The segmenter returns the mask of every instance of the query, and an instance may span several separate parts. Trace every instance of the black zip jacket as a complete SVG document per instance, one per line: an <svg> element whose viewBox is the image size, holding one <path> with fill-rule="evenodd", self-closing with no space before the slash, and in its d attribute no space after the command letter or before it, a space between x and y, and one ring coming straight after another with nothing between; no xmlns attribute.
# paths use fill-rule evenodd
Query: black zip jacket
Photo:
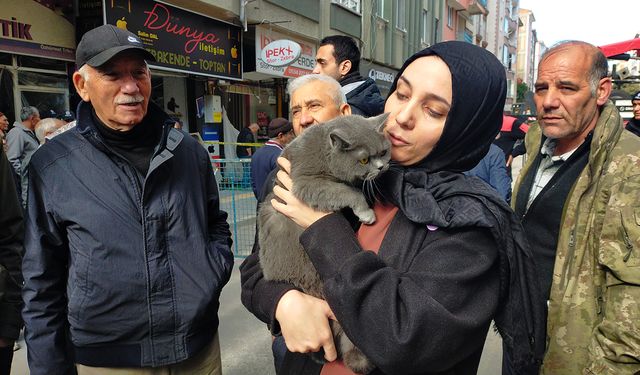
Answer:
<svg viewBox="0 0 640 375"><path fill-rule="evenodd" d="M30 164L29 208L26 225L25 255L23 264L26 337L31 374L69 374L74 362L95 367L153 367L179 363L191 357L210 342L217 331L219 295L230 276L233 260L227 214L219 209L219 196L208 154L195 140L172 128L165 113L151 103L145 119L161 128L162 134L153 154L147 174L140 180L134 166L114 152L103 142L93 122L90 103L79 104L77 126L53 139L35 153ZM72 353L64 349L69 336L72 344Z"/></svg>
<svg viewBox="0 0 640 375"><path fill-rule="evenodd" d="M360 115L366 117L372 117L383 113L384 109L384 101L376 84L371 78L367 78L365 81L346 95L346 99L352 110L352 114ZM344 87L345 83L344 80L340 82Z"/></svg>
<svg viewBox="0 0 640 375"><path fill-rule="evenodd" d="M18 338L20 329L22 325L22 319L20 313L22 305L22 299L20 293L22 284L21 261L21 256L23 252L23 238L24 232L23 213L15 187L12 168L4 152L0 146L0 337L14 340Z"/></svg>

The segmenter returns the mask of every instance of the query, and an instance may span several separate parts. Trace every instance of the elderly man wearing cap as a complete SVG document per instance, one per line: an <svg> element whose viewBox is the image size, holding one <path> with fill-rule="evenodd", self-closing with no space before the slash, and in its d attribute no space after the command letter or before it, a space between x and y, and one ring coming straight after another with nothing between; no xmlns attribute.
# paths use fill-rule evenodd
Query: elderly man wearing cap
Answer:
<svg viewBox="0 0 640 375"><path fill-rule="evenodd" d="M76 63L79 69L73 76L74 85L82 100L77 109L77 125L48 142L34 155L30 167L29 209L25 235L25 254L23 264L26 337L31 374L71 374L75 366L79 374L221 374L217 313L220 293L230 276L233 260L227 214L219 209L219 197L208 154L196 141L173 128L173 121L160 108L149 102L151 87L150 72L145 60L154 60L134 34L108 24L87 32L77 46Z"/></svg>
<svg viewBox="0 0 640 375"><path fill-rule="evenodd" d="M640 90L633 95L632 100L633 116L626 125L626 129L638 136L640 136Z"/></svg>
<svg viewBox="0 0 640 375"><path fill-rule="evenodd" d="M275 118L269 123L267 132L270 139L265 143L265 145L256 151L251 160L251 182L254 195L258 198L268 174L277 167L277 159L280 155L284 147L294 138L293 127L290 121L284 118Z"/></svg>

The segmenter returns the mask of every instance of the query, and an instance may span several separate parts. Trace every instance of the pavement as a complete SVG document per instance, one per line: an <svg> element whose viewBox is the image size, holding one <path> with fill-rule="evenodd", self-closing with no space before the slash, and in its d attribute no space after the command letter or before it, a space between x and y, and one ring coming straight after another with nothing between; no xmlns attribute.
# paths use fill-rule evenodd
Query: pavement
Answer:
<svg viewBox="0 0 640 375"><path fill-rule="evenodd" d="M226 375L275 375L271 350L271 336L265 325L248 312L240 302L240 274L238 267L243 260L237 259L229 282L224 288L221 295L219 315L220 325L219 329L223 372ZM12 365L12 375L29 375L26 356L26 346L23 339L19 342L22 348L14 352L14 359Z"/></svg>
<svg viewBox="0 0 640 375"><path fill-rule="evenodd" d="M223 375L275 375L271 351L271 337L265 325L248 312L240 302L240 275L238 267L242 260L237 259L229 282L222 291L219 315L220 321L220 335ZM500 338L491 328L488 334L477 375L499 375L501 371L502 351ZM20 342L21 348L15 352L12 367L12 375L29 375L27 364L25 343L22 339ZM517 178L523 161L521 156L513 160L512 175Z"/></svg>
<svg viewBox="0 0 640 375"><path fill-rule="evenodd" d="M265 325L248 312L240 302L240 277L238 267L242 260L237 260L230 281L223 289L219 314L220 320L220 335L223 375L275 375L271 350L271 337ZM480 365L478 375L499 375L501 367L501 342L499 337L491 330L488 336ZM11 375L29 375L26 356L26 346L23 340L19 341L21 348L14 352L14 357Z"/></svg>

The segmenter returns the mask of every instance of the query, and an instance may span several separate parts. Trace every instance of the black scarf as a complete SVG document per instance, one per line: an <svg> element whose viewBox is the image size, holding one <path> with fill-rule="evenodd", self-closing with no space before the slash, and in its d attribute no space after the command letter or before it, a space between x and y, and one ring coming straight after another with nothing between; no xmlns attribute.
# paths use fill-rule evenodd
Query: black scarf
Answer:
<svg viewBox="0 0 640 375"><path fill-rule="evenodd" d="M344 86L351 83L365 81L366 79L361 76L359 72L355 71L351 71L340 80L340 86Z"/></svg>
<svg viewBox="0 0 640 375"><path fill-rule="evenodd" d="M487 152L501 125L506 92L506 81L504 67L491 53L469 43L453 41L436 44L415 54L404 63L390 90L390 95L394 94L398 79L409 64L423 56L438 55L451 70L453 90L452 105L441 137L431 153L423 160L415 165L407 167L394 166L379 179L383 190L382 199L395 205L413 222L449 228L457 228L473 226L488 228L499 245L501 280L500 303L494 320L517 373L528 373L540 363L544 352L545 331L544 302L540 299L534 263L520 223L510 207L490 188L478 180L459 173L476 165Z"/></svg>

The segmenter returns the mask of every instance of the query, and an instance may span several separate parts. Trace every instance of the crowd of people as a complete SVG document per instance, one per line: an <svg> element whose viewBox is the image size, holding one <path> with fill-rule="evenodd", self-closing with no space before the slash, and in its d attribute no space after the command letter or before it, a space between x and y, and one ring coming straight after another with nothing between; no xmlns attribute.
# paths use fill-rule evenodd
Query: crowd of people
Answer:
<svg viewBox="0 0 640 375"><path fill-rule="evenodd" d="M609 97L613 88L605 57L598 48L581 41L562 42L541 55L534 93L538 121L528 125L505 118L506 78L502 63L488 51L466 42L440 42L410 56L399 71L385 101L372 80L358 75L359 49L350 37L333 36L322 39L313 73L292 80L288 86L290 119L276 118L268 124L269 143L258 149L238 144L251 160L253 191L260 204L268 204L304 229L299 241L323 281L324 300L286 283L266 280L261 271L258 242L241 266L242 304L271 330L275 370L278 374L353 374L338 357L329 321L335 320L375 367L370 374L475 374L492 320L503 339L502 374L588 375L640 373L640 218L640 137L640 92L633 97L634 119L626 126ZM26 106L9 132L7 117L0 113L0 136L7 146L0 154L0 374L9 374L14 343L24 323L30 374L222 374L217 312L221 290L229 280L233 264L230 227L220 201L208 153L197 141L175 128L175 121L151 101L151 73L146 62L155 60L135 34L106 24L85 33L77 47L73 83L81 100L73 123L41 118L38 109ZM296 198L288 160L279 156L288 143L311 127L343 115L356 114L367 116L389 113L383 132L390 144L391 165L367 196L377 219L373 224L360 224L351 211L321 212ZM516 143L528 155L511 194L510 165ZM525 142L502 142L519 131ZM322 352L326 362L320 364L308 354ZM247 140L257 130L250 125L243 129ZM264 201L271 192L278 198Z"/></svg>

